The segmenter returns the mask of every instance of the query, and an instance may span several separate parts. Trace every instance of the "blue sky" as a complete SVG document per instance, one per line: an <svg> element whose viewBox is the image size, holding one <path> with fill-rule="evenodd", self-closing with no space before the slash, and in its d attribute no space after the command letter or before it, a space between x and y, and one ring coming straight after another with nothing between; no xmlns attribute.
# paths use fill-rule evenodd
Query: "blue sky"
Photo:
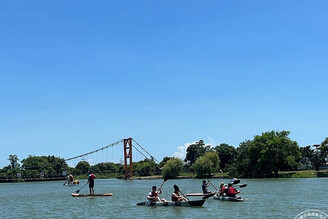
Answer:
<svg viewBox="0 0 328 219"><path fill-rule="evenodd" d="M266 131L277 130L287 130L291 132L290 138L303 146L321 143L328 135L328 93L326 88L328 79L328 24L328 1L291 0L287 1L128 1L21 1L2 0L0 4L0 150L0 167L9 164L7 160L9 154L17 154L21 160L30 155L53 155L67 158L97 149L123 138L133 137L159 160L178 151L180 146L202 139L213 146L223 143L238 146L240 142Z"/></svg>

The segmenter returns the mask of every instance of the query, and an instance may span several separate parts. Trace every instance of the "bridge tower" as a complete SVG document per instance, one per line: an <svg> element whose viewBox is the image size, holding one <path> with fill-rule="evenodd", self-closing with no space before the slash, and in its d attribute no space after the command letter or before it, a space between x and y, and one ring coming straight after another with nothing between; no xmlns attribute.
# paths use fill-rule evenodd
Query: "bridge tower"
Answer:
<svg viewBox="0 0 328 219"><path fill-rule="evenodd" d="M125 175L125 179L128 179L133 176L132 171L132 142L132 138L127 138L129 139L124 139L124 161ZM129 172L128 169L128 164L129 166ZM129 165L128 163L129 161Z"/></svg>

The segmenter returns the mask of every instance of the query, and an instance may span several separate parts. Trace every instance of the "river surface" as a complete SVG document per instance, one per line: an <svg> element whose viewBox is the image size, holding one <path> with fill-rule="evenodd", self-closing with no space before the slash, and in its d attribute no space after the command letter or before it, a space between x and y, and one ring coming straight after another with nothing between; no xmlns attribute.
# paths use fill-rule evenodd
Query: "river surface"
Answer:
<svg viewBox="0 0 328 219"><path fill-rule="evenodd" d="M328 178L304 178L302 179L242 179L240 183L248 183L247 187L240 189L244 202L237 203L220 201L209 198L202 207L156 207L136 206L136 203L146 200L147 195L153 185L159 186L163 180L138 180L128 181L113 179L95 179L95 193L113 193L113 197L84 197L76 198L71 196L72 192L81 189L80 194L88 194L88 187L81 188L87 181L81 180L79 186L63 186L64 181L20 183L0 183L0 210L1 218L106 218L205 218L293 218L304 210L315 209L328 213ZM173 185L177 184L183 193L201 192L201 179L180 179L178 180L169 180L164 184L161 198L170 199L170 195L173 191ZM217 187L221 179L213 179L212 181Z"/></svg>

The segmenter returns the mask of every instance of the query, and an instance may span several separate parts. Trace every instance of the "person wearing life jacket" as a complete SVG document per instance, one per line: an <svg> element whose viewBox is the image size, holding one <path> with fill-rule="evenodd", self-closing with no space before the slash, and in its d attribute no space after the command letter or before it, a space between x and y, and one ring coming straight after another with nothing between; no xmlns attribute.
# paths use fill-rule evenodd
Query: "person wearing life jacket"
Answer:
<svg viewBox="0 0 328 219"><path fill-rule="evenodd" d="M202 188L203 194L206 194L211 193L211 192L207 190L207 186L208 187L210 183L208 180L207 184L205 180L203 180Z"/></svg>
<svg viewBox="0 0 328 219"><path fill-rule="evenodd" d="M147 199L151 201L159 202L162 200L159 198L159 194L163 193L162 192L160 187L158 191L157 192L157 187L155 186L153 186L151 191L149 193L147 197Z"/></svg>
<svg viewBox="0 0 328 219"><path fill-rule="evenodd" d="M94 181L96 177L92 170L91 170L89 175L88 176L88 181L89 185L90 195L94 195Z"/></svg>
<svg viewBox="0 0 328 219"><path fill-rule="evenodd" d="M226 195L227 191L228 188L225 186L224 182L221 182L220 185L219 195L222 196L222 195Z"/></svg>
<svg viewBox="0 0 328 219"><path fill-rule="evenodd" d="M179 187L176 185L174 185L174 191L171 196L172 201L186 201L186 200L185 198L180 196L179 191Z"/></svg>
<svg viewBox="0 0 328 219"><path fill-rule="evenodd" d="M232 197L236 197L236 193L237 194L240 192L238 191L234 188L232 183L229 183L228 185L228 189L227 196Z"/></svg>

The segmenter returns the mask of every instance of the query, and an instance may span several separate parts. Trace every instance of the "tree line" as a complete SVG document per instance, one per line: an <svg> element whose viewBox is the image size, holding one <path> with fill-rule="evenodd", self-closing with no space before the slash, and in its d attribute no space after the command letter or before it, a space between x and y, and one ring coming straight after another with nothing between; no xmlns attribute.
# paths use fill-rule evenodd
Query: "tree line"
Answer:
<svg viewBox="0 0 328 219"><path fill-rule="evenodd" d="M166 157L158 164L153 160L147 159L133 163L133 176L148 176L161 174L165 177L173 178L178 176L182 173L192 173L199 177L211 177L213 173L221 172L226 173L232 177L278 177L279 171L312 169L319 170L319 167L327 163L328 151L328 136L320 145L300 147L297 142L289 138L290 131L270 131L254 136L253 140L246 140L240 143L238 147L223 143L214 147L205 144L203 140L193 143L187 149L184 161L178 158ZM63 158L52 156L31 156L21 161L21 166L18 162L19 160L16 155L9 155L10 165L0 169L0 177L15 176L19 173L24 177L40 177L40 175L62 175L63 171L77 175L86 175L91 169L96 173L109 177L121 177L125 174L123 165L119 163L114 163L108 162L91 165L86 161L81 161L74 167L69 167Z"/></svg>

